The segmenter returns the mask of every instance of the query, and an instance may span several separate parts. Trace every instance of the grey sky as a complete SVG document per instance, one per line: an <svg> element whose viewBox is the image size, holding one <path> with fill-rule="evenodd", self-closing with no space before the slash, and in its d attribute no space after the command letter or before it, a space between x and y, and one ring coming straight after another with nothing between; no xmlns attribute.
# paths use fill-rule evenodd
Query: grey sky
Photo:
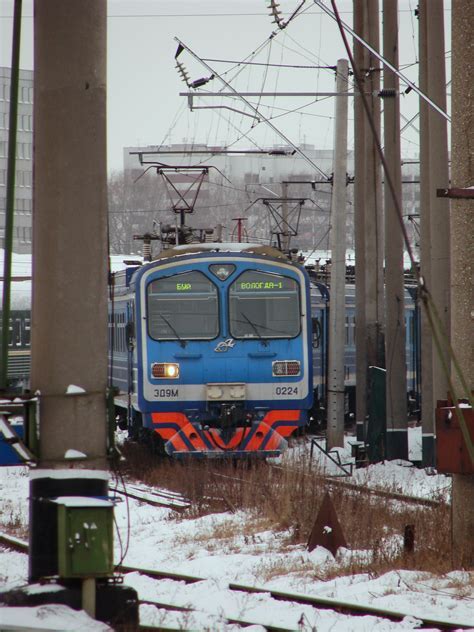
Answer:
<svg viewBox="0 0 474 632"><path fill-rule="evenodd" d="M188 112L184 98L177 93L187 90L174 67L175 35L181 39L201 57L234 60L245 59L262 44L267 43L253 61L305 65L335 65L338 58L346 56L337 27L311 0L306 0L302 15L268 42L272 31L278 31L267 10L268 0L108 0L108 166L110 170L121 169L123 146L139 144L159 144L163 142L181 142L185 139L213 143L234 143L238 146L271 145L283 142L263 122L251 129L253 119L223 110ZM278 98L261 100L262 113L268 117L282 115L271 121L296 143L310 143L322 148L332 148L333 98L322 100L289 115L283 112L311 103L311 99ZM247 65L231 83L239 91L330 91L334 89L334 73L324 70L282 69ZM417 0L400 0L400 66L417 62L417 21L413 14ZM2 0L0 4L0 66L10 66L13 1ZM32 1L24 0L21 67L33 69ZM407 130L401 143L404 155L414 155L419 151L416 131ZM207 71L183 52L180 58L188 70L191 80L208 75ZM418 97L412 92L401 99L402 113L408 118L418 110ZM338 0L337 4L346 23L352 23L352 0ZM229 105L241 110L240 102L209 98L198 102L202 105ZM450 1L445 3L446 50L450 51ZM300 2L295 0L280 0L281 10L288 16ZM418 66L414 65L404 71L417 84ZM234 65L212 62L216 70L224 72ZM204 87L214 92L221 88L220 81L215 80ZM225 76L234 77L237 68ZM351 127L348 142L352 142ZM447 76L450 77L448 58Z"/></svg>

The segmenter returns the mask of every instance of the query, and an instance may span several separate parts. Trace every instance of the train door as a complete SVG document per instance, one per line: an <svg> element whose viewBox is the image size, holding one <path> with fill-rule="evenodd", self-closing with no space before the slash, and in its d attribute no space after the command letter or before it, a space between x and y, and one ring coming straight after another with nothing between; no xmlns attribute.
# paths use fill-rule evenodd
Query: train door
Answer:
<svg viewBox="0 0 474 632"><path fill-rule="evenodd" d="M133 301L128 301L126 307L126 325L125 329L126 345L127 386L128 427L130 437L135 440L139 438L139 434L142 427L142 416L136 407L136 348L135 311Z"/></svg>

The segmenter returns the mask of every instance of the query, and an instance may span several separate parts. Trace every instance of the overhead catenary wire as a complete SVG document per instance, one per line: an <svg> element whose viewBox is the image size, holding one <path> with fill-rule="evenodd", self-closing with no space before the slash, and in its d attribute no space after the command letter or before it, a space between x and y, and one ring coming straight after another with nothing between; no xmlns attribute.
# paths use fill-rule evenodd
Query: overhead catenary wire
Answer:
<svg viewBox="0 0 474 632"><path fill-rule="evenodd" d="M329 179L329 176L321 169L297 146L287 137L263 115L253 106L245 98L240 96L238 92L224 79L211 67L178 38L174 38L182 49L187 51L190 55L200 62L229 89L245 103L254 113L271 127L286 143L294 148L297 153L301 155L303 159L321 174L324 178Z"/></svg>
<svg viewBox="0 0 474 632"><path fill-rule="evenodd" d="M202 57L203 61L217 63L230 63L238 65L257 66L264 66L280 68L299 69L309 69L313 70L318 69L325 69L329 70L336 71L336 66L310 65L287 64L283 64L259 62L252 62L232 60L210 58L206 58Z"/></svg>

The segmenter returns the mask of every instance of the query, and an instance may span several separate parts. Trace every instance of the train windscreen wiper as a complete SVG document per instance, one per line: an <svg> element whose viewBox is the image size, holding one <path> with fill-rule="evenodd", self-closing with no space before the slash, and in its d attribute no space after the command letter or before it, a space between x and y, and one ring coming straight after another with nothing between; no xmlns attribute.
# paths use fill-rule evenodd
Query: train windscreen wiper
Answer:
<svg viewBox="0 0 474 632"><path fill-rule="evenodd" d="M248 317L245 313L241 312L241 314L247 322L252 328L256 334L259 340L262 342L263 346L268 346L268 341L263 338L256 324L248 318Z"/></svg>
<svg viewBox="0 0 474 632"><path fill-rule="evenodd" d="M159 314L158 314L167 325L174 334L183 348L186 346L186 341L182 339L179 335L177 331L169 321L170 320L166 319L161 313Z"/></svg>

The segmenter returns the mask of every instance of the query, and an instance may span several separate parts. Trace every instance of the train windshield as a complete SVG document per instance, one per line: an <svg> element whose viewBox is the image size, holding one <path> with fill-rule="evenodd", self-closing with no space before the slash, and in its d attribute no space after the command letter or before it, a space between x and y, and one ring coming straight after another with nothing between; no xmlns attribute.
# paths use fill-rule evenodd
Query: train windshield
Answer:
<svg viewBox="0 0 474 632"><path fill-rule="evenodd" d="M147 287L148 332L151 338L158 340L170 340L213 339L219 334L218 292L215 285L201 272L194 271L175 275L153 281Z"/></svg>
<svg viewBox="0 0 474 632"><path fill-rule="evenodd" d="M280 275L248 270L242 274L231 284L229 294L229 307L230 333L235 338L255 338L259 339L278 338L291 338L297 336L300 331L300 309L299 286L294 279Z"/></svg>

